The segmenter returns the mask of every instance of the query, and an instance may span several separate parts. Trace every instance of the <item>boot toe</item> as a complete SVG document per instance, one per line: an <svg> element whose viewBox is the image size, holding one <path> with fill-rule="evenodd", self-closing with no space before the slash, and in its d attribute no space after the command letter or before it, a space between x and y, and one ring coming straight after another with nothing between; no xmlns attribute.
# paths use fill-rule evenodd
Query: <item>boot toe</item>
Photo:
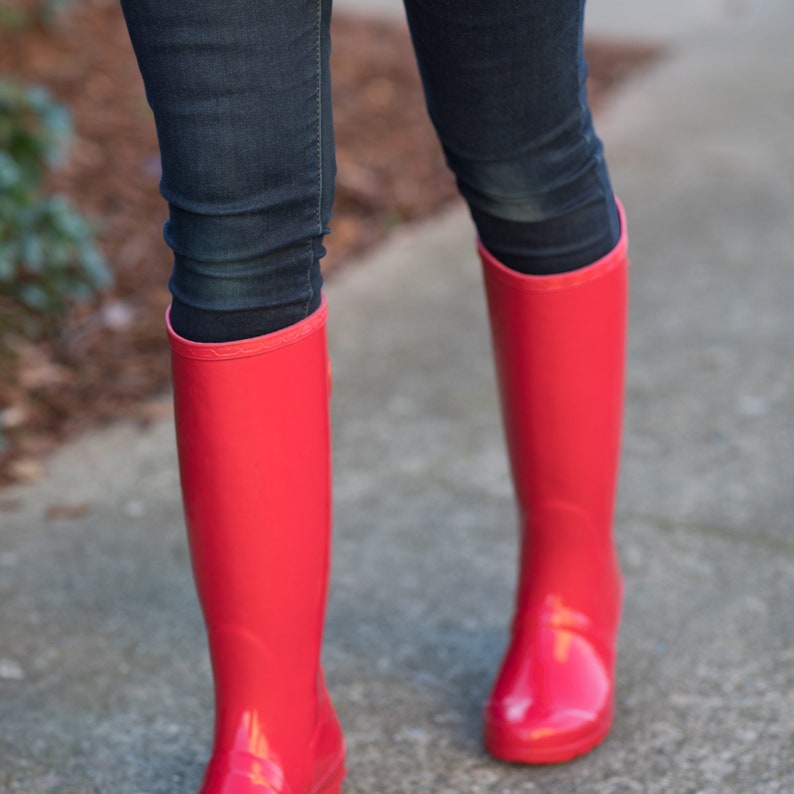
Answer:
<svg viewBox="0 0 794 794"><path fill-rule="evenodd" d="M610 664L587 638L568 632L547 629L537 632L530 652L509 654L485 711L485 746L491 754L503 760L526 763L555 763L565 761L587 752L598 744L606 737L612 722L614 694ZM558 650L564 646L567 652L562 656Z"/></svg>

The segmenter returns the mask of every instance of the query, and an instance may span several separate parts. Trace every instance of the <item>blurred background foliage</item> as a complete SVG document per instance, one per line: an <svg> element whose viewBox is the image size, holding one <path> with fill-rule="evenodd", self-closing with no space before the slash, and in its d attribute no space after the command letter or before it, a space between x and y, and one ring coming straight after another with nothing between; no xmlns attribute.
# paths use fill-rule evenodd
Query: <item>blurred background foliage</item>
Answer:
<svg viewBox="0 0 794 794"><path fill-rule="evenodd" d="M72 0L1 0L0 5L0 27L7 30L23 29L32 25L49 25L61 10L72 2Z"/></svg>
<svg viewBox="0 0 794 794"><path fill-rule="evenodd" d="M23 84L0 74L0 369L4 371L18 348L12 341L20 336L28 340L38 340L55 329L72 303L93 297L111 282L111 276L95 242L95 226L81 215L64 196L46 194L45 185L48 172L64 161L72 133L69 112L42 86ZM7 35L50 25L70 0L29 0L20 2L0 2L0 30ZM6 445L0 424L0 450Z"/></svg>
<svg viewBox="0 0 794 794"><path fill-rule="evenodd" d="M64 160L72 132L68 111L42 87L23 85L0 75L0 310L0 347L7 356L9 333L20 333L30 339L36 339L51 329L73 301L89 298L111 282L110 273L94 241L95 228L64 197L47 195L44 189L47 172ZM34 3L0 3L0 27L20 30L32 25L47 25L69 0L38 0Z"/></svg>

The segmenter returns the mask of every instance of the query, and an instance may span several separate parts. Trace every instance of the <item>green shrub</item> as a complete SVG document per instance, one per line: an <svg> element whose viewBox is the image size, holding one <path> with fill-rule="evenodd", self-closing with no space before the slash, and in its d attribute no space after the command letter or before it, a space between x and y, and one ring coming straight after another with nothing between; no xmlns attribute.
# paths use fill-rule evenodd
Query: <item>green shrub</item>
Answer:
<svg viewBox="0 0 794 794"><path fill-rule="evenodd" d="M52 23L60 11L70 4L73 0L0 0L0 28L8 30L20 30L35 24L46 26Z"/></svg>
<svg viewBox="0 0 794 794"><path fill-rule="evenodd" d="M34 338L42 333L75 300L88 298L111 281L109 272L93 241L94 228L62 197L43 195L42 188L47 169L60 161L70 134L69 114L43 89L25 87L0 79L0 298L11 310L4 325Z"/></svg>

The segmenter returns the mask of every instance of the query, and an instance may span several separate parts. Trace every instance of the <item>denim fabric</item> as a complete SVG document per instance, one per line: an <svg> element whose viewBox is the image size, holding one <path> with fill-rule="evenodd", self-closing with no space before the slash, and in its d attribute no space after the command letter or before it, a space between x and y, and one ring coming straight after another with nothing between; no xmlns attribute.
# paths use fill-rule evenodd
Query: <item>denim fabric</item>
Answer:
<svg viewBox="0 0 794 794"><path fill-rule="evenodd" d="M227 337L242 338L226 325L248 325L244 337L266 333L299 321L319 306L321 279L319 264L332 207L335 170L330 93L330 0L122 0L122 7L155 118L163 168L161 192L170 207L164 235L175 256L170 288L174 297L171 320L178 334L201 341L225 341Z"/></svg>
<svg viewBox="0 0 794 794"><path fill-rule="evenodd" d="M164 236L174 253L172 323L179 334L199 341L220 341L266 333L299 321L319 306L321 279L319 265L331 212L335 171L328 57L331 0L120 0L157 125L163 168L161 191L170 208ZM484 244L505 263L525 272L557 272L586 265L613 247L620 230L600 143L594 133L584 91L585 66L581 52L584 0L404 0L431 117Z"/></svg>
<svg viewBox="0 0 794 794"><path fill-rule="evenodd" d="M621 229L600 142L594 131L585 90L587 67L582 53L585 0L406 0L405 4L429 110L457 184L468 203L483 244L506 265L535 275L562 272L587 265L615 247Z"/></svg>

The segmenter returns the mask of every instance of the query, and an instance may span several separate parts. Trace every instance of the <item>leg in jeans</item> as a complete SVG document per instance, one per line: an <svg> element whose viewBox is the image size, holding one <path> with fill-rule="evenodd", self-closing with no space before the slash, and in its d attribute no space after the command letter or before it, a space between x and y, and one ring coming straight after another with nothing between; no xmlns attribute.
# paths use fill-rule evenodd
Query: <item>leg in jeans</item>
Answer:
<svg viewBox="0 0 794 794"><path fill-rule="evenodd" d="M505 760L532 763L562 762L590 750L606 736L613 715L615 646L621 599L621 580L611 535L622 405L627 279L625 235L585 98L582 47L583 1L573 0L405 0L431 117L478 229L504 423L520 520L521 549L515 614L509 646L485 710L485 743L491 753Z"/></svg>
<svg viewBox="0 0 794 794"><path fill-rule="evenodd" d="M163 163L162 191L171 211L164 235L175 256L169 324L180 474L193 571L207 630L215 687L215 739L201 794L339 794L344 773L344 744L340 727L324 685L320 657L329 567L331 506L329 391L324 306L318 262L330 209L334 174L328 74L330 0L121 0L156 122Z"/></svg>
<svg viewBox="0 0 794 794"><path fill-rule="evenodd" d="M405 0L429 111L460 190L467 200L484 246L505 264L530 274L560 273L587 265L614 248L621 230L600 143L595 134L585 95L586 66L582 54L583 0Z"/></svg>
<svg viewBox="0 0 794 794"><path fill-rule="evenodd" d="M221 3L204 0L122 0L122 5L156 122L163 167L161 190L170 207L164 237L174 253L172 324L178 333L199 342L226 341L274 331L303 319L320 305L322 238L330 218L335 170L328 62L329 52L330 0L231 0Z"/></svg>

